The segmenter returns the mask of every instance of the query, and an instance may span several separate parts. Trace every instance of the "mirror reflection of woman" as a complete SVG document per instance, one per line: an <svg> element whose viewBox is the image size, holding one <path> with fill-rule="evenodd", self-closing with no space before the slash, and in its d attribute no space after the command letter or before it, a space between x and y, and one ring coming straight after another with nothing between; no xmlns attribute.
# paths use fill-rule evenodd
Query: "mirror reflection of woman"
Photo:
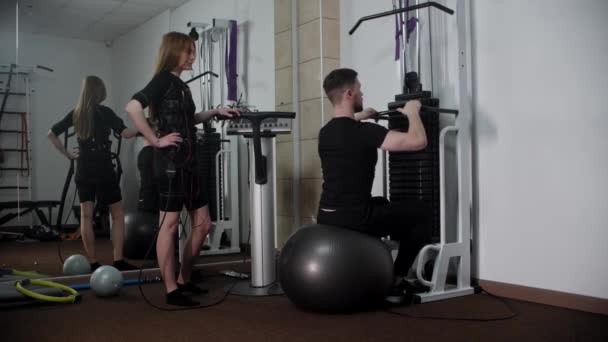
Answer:
<svg viewBox="0 0 608 342"><path fill-rule="evenodd" d="M102 205L109 205L112 222L111 236L113 247L113 265L120 270L134 270L138 268L123 260L124 220L121 191L112 160L110 135L111 131L125 138L133 138L138 130L127 128L122 120L109 108L100 104L106 99L106 89L102 80L96 76L87 76L82 82L79 98L75 108L71 111L60 121L55 124L48 133L48 137L59 152L69 159L76 159L77 163L75 181L80 201L80 227L84 248L93 271L100 266L96 254L93 226L93 218L94 206L96 200ZM75 129L79 148L79 152L68 152L57 136L65 133L72 125Z"/></svg>
<svg viewBox="0 0 608 342"><path fill-rule="evenodd" d="M211 225L206 195L202 192L202 188L197 171L196 136L196 124L208 120L216 115L227 116L238 115L238 111L227 108L221 108L195 113L195 105L189 88L179 77L182 71L191 70L195 57L194 43L188 35L176 32L171 32L164 35L160 47L154 76L145 88L135 94L125 108L137 128L154 148L154 175L159 193L159 232L156 247L157 257L167 294L166 299L167 304L183 306L195 306L199 303L186 295L206 292L190 281L194 259L198 254ZM184 206L188 210L192 229L185 243L179 275L176 280L175 271L175 251L174 240L177 230L179 214ZM148 123L142 110L150 106L150 118L154 124L154 131Z"/></svg>

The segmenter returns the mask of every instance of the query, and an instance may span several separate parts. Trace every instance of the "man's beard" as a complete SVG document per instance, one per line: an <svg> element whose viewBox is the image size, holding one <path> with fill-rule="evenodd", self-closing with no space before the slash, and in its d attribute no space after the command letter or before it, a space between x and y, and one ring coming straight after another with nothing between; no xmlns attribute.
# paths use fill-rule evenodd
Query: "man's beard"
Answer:
<svg viewBox="0 0 608 342"><path fill-rule="evenodd" d="M354 111L355 113L363 111L363 106L362 101L360 102L358 102L354 104Z"/></svg>

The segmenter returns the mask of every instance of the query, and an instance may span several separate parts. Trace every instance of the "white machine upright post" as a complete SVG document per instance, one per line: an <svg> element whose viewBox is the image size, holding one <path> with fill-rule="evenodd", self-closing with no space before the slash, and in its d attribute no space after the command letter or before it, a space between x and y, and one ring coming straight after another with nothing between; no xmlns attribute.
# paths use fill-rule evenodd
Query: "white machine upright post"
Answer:
<svg viewBox="0 0 608 342"><path fill-rule="evenodd" d="M463 157L462 149L466 146L466 139L460 136L459 128L455 126L450 126L442 129L439 140L440 148L440 196L441 200L440 221L440 243L425 246L419 253L415 269L417 281L430 288L428 292L416 294L421 303L466 295L474 293L474 289L470 285L470 227L466 225L468 214L469 206L459 204L458 221L446 224L445 215L445 138L448 133L453 132L457 134L459 182L459 203L462 204L463 198L467 198L466 187L471 183L465 179L462 169ZM428 281L422 275L429 251L435 251L437 255L434 263L432 279ZM457 285L448 285L446 281L450 262L453 257L458 257ZM457 229L457 240L453 242L446 242L446 229Z"/></svg>
<svg viewBox="0 0 608 342"><path fill-rule="evenodd" d="M276 280L276 272L275 261L276 257L275 248L275 216L274 195L275 187L274 160L275 150L274 137L261 138L262 155L266 156L268 182L264 184L251 183L250 188L251 218L251 262L252 266L251 279L251 285L254 287L264 287L273 284ZM253 166L250 170L250 179L255 179L255 169ZM255 160L254 150L252 147L249 152L250 156L250 160Z"/></svg>
<svg viewBox="0 0 608 342"><path fill-rule="evenodd" d="M469 69L470 61L468 39L470 33L469 4L464 0L458 0L456 13L457 17L459 56L459 98L460 110L454 126L444 128L440 135L440 169L441 215L441 243L425 246L419 253L416 266L417 280L430 288L428 292L416 295L422 303L466 295L474 293L474 289L471 285L470 277L471 261L471 223L470 216L472 203L471 194L471 106L469 94L469 88L470 74ZM457 135L458 204L458 222L445 223L445 135L454 131ZM432 250L438 252L434 265L431 281L423 279L422 275L427 255ZM454 257L458 257L457 284L448 286L446 282L450 260ZM446 242L446 229L457 229L457 240L450 243Z"/></svg>
<svg viewBox="0 0 608 342"><path fill-rule="evenodd" d="M216 168L214 171L216 174L216 218L209 232L209 249L200 251L199 256L208 255L231 254L240 253L240 229L239 196L238 146L238 139L235 137L227 137L229 141L228 147L221 150L216 154ZM230 233L230 246L221 246L222 235L229 231ZM180 247L183 248L182 243L180 239ZM223 211L219 210L223 207Z"/></svg>
<svg viewBox="0 0 608 342"><path fill-rule="evenodd" d="M265 296L283 294L282 290L277 281L276 267L275 236L275 173L276 169L275 162L275 136L262 136L261 141L261 151L266 163L266 182L262 184L256 182L255 152L252 143L249 152L250 161L254 161L251 165L249 174L250 184L250 226L251 266L251 274L250 281L242 281L227 288L230 293L238 295L253 296Z"/></svg>

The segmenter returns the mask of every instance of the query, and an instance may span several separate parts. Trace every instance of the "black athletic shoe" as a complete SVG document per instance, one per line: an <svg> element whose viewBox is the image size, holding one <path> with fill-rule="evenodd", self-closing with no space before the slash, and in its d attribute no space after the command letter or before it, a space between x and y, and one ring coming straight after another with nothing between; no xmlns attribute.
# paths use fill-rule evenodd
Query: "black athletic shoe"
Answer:
<svg viewBox="0 0 608 342"><path fill-rule="evenodd" d="M120 271L126 271L139 270L139 268L135 266L128 263L121 259L113 262L114 267L118 269Z"/></svg>
<svg viewBox="0 0 608 342"><path fill-rule="evenodd" d="M95 271L97 269L102 266L99 262L94 262L96 263L90 264L91 269L91 273Z"/></svg>
<svg viewBox="0 0 608 342"><path fill-rule="evenodd" d="M411 303L413 297L412 286L406 280L402 279L390 288L389 292L385 298L385 301L394 304L407 304Z"/></svg>
<svg viewBox="0 0 608 342"><path fill-rule="evenodd" d="M398 304L402 303L405 299L406 297L406 293L405 289L401 286L400 285L402 284L396 284L398 285L394 285L390 288L389 292L385 298L385 301L394 304Z"/></svg>
<svg viewBox="0 0 608 342"><path fill-rule="evenodd" d="M187 307L191 307L200 305L200 303L184 295L177 289L175 290L166 294L166 303L170 305L180 306Z"/></svg>
<svg viewBox="0 0 608 342"><path fill-rule="evenodd" d="M195 295L204 294L208 293L208 289L202 288L191 282L187 282L189 283L183 284L177 283L178 290L182 293L187 293Z"/></svg>

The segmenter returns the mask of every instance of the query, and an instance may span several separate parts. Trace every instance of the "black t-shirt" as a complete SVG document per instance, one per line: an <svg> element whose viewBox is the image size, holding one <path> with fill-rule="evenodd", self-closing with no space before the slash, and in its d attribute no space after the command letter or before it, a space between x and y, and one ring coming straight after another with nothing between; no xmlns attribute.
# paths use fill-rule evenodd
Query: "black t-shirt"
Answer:
<svg viewBox="0 0 608 342"><path fill-rule="evenodd" d="M133 95L132 98L140 102L143 108L150 106L154 106L158 107L169 89L172 83L187 92L189 96L189 100L192 100L192 96L189 90L188 85L177 76L168 71L161 71L155 75L145 88ZM195 108L193 101L186 101L184 110L190 114L194 114Z"/></svg>
<svg viewBox="0 0 608 342"><path fill-rule="evenodd" d="M320 203L320 208L333 209L360 207L366 205L371 197L371 192L377 159L377 149L381 146L388 131L385 127L372 123L361 122L345 117L331 119L320 131L318 150L321 161L323 176L323 188Z"/></svg>
<svg viewBox="0 0 608 342"><path fill-rule="evenodd" d="M143 108L149 107L155 114L156 118L151 120L158 136L161 137L170 133L177 132L184 139L178 149L172 148L164 148L159 152L179 164L186 162L192 162L195 155L196 141L196 129L194 120L195 106L189 86L177 76L167 71L162 71L155 75L145 88L135 94L132 98L140 102ZM165 114L159 112L164 105L164 111L171 107L169 117L159 117ZM173 117L176 115L183 115L183 117ZM180 104L181 107L172 107Z"/></svg>
<svg viewBox="0 0 608 342"><path fill-rule="evenodd" d="M76 176L76 180L83 181L113 180L115 176L112 162L110 133L121 134L126 127L122 119L117 116L110 108L102 105L97 105L93 118L93 132L92 136L86 139L77 138L79 149L79 156L77 164ZM58 136L66 132L69 128L73 126L73 109L63 119L52 126L51 131Z"/></svg>

